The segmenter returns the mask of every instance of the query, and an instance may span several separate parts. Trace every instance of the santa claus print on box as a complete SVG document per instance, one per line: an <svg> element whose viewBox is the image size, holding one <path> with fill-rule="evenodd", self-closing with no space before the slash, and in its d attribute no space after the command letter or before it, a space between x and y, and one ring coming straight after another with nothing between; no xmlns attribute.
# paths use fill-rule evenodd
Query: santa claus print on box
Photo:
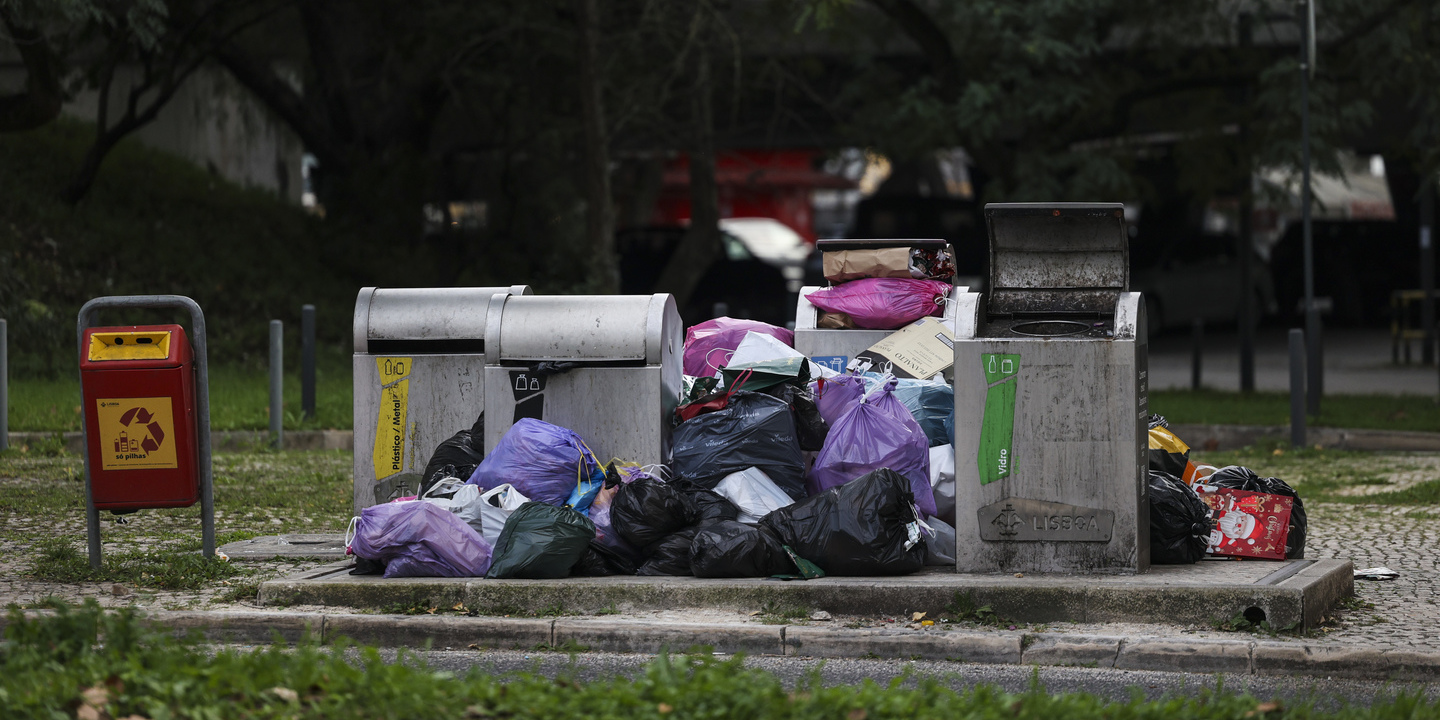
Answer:
<svg viewBox="0 0 1440 720"><path fill-rule="evenodd" d="M1293 506L1293 498L1282 496L1197 484L1194 488L1210 510L1215 529L1211 533L1207 553L1218 555L1284 559L1290 514Z"/></svg>

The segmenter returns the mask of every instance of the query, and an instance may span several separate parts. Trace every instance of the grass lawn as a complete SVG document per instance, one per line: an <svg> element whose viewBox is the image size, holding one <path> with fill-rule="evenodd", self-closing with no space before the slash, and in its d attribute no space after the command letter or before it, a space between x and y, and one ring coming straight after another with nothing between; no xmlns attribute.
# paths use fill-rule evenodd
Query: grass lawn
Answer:
<svg viewBox="0 0 1440 720"><path fill-rule="evenodd" d="M747 667L742 657L719 659L706 652L680 657L660 655L633 678L620 675L585 681L569 673L551 678L536 672L499 675L480 664L463 673L441 672L409 653L389 663L374 648L324 647L308 641L295 648L215 649L150 628L129 613L104 613L94 606L59 606L53 617L26 618L14 611L7 632L6 652L0 655L0 709L7 718L91 717L420 718L542 718L546 720L605 718L745 718L752 720L819 718L874 720L938 717L1095 720L1106 718L1270 719L1307 718L1312 720L1435 717L1440 706L1417 692L1379 698L1371 705L1324 709L1305 701L1263 702L1251 695L1219 689L1193 697L1173 696L1149 701L1138 690L1129 701L1113 702L1085 693L1049 694L1037 679L1026 693L1014 694L986 685L956 692L934 677L826 686L817 671L792 688L768 671Z"/></svg>
<svg viewBox="0 0 1440 720"><path fill-rule="evenodd" d="M206 560L197 553L201 544L199 507L147 510L123 517L101 513L104 564L98 571L89 567L85 547L83 460L74 454L11 451L0 453L0 571L10 578L59 583L117 583L140 593L172 592L157 605L185 608L213 600L226 601L254 600L258 581L293 571L285 561L234 563ZM214 457L216 545L263 535L292 532L343 533L352 513L352 454L343 451L267 452L217 453Z"/></svg>
<svg viewBox="0 0 1440 720"><path fill-rule="evenodd" d="M81 430L80 392L78 379L73 375L55 379L30 379L11 381L9 430L15 431L65 432ZM214 430L266 430L269 426L268 375L264 369L223 367L210 368L211 425ZM285 430L350 429L352 424L352 390L351 369L347 358L345 362L333 361L317 363L316 416L302 420L300 379L298 372L287 373L284 380Z"/></svg>
<svg viewBox="0 0 1440 720"><path fill-rule="evenodd" d="M1189 424L1288 425L1288 395L1276 393L1240 394L1206 390L1202 391L1157 391L1150 394L1150 410L1167 417L1171 422ZM1325 397L1320 417L1309 420L1315 426L1440 432L1440 404L1426 396L1342 395ZM352 425L352 372L348 356L328 348L317 366L317 417L302 421L300 414L300 386L298 372L287 373L285 381L285 429L350 429ZM20 379L11 381L10 429L14 431L78 431L80 427L78 380L71 375L56 380ZM268 377L264 369L220 366L211 368L212 427L218 430L268 430Z"/></svg>
<svg viewBox="0 0 1440 720"><path fill-rule="evenodd" d="M1150 391L1149 404L1151 412L1163 415L1173 423L1289 426L1289 394L1255 392L1246 394L1208 390L1195 391ZM1416 395L1393 396L1385 395L1327 395L1322 399L1320 416L1308 419L1311 426L1440 432L1440 405L1433 397Z"/></svg>

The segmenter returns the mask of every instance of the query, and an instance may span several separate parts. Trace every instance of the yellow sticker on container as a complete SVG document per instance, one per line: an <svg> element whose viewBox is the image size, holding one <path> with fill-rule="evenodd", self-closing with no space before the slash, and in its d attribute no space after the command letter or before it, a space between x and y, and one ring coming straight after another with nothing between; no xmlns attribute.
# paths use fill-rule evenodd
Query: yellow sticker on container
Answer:
<svg viewBox="0 0 1440 720"><path fill-rule="evenodd" d="M151 397L147 398L114 398L97 400L97 429L99 437L101 466L105 470L178 468L171 397Z"/></svg>
<svg viewBox="0 0 1440 720"><path fill-rule="evenodd" d="M412 363L410 358L384 357L375 359L381 387L373 456L375 476L378 480L400 473L405 467L406 434L408 402L408 377Z"/></svg>

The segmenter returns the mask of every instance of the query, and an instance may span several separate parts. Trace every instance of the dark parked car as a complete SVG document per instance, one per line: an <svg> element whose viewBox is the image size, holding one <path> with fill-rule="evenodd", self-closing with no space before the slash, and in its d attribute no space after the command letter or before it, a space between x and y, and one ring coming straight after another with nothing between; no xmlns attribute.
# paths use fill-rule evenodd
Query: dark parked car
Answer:
<svg viewBox="0 0 1440 720"><path fill-rule="evenodd" d="M1329 299L1331 306L1326 322L1343 325L1381 325L1389 320L1390 295L1393 290L1420 288L1418 238L1393 221L1354 221L1327 220L1312 222L1315 297ZM1299 316L1304 294L1302 225L1297 221L1290 225L1271 253L1271 266L1282 317L1294 322Z"/></svg>
<svg viewBox="0 0 1440 720"><path fill-rule="evenodd" d="M725 252L705 274L688 303L678 309L686 327L713 318L716 303L726 303L728 316L758 320L783 327L794 320L795 302L788 290L782 270L752 256L737 237L722 230ZM622 229L616 235L616 245L620 258L621 292L625 294L646 294L654 292L659 278L685 231L684 227L659 226Z"/></svg>
<svg viewBox="0 0 1440 720"><path fill-rule="evenodd" d="M1240 287L1238 237L1231 235L1196 235L1157 246L1137 247L1140 243L1131 243L1131 289L1144 293L1149 327L1153 333L1169 327L1187 326L1197 317L1209 325L1234 324L1238 321L1241 297ZM1257 320L1277 313L1275 293L1269 270L1257 252L1252 255L1250 293Z"/></svg>

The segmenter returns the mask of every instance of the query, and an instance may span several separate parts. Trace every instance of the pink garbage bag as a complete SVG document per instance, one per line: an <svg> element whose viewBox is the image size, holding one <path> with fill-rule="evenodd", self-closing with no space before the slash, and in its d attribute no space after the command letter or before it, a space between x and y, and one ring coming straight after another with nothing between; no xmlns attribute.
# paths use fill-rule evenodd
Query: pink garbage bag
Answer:
<svg viewBox="0 0 1440 720"><path fill-rule="evenodd" d="M758 321L721 317L692 326L687 330L683 354L683 372L687 375L701 377L712 377L717 375L720 368L728 364L730 357L748 332L757 332L769 335L789 346L793 346L794 338L793 331Z"/></svg>
<svg viewBox="0 0 1440 720"><path fill-rule="evenodd" d="M840 486L881 468L889 468L908 479L917 506L924 515L933 516L938 512L929 475L929 442L924 432L904 405L893 394L896 382L893 378L881 388L876 389L844 413L831 427L821 451L807 477L806 490L812 496L834 487Z"/></svg>
<svg viewBox="0 0 1440 720"><path fill-rule="evenodd" d="M355 523L354 536L349 545L354 554L362 558L387 562L384 577L484 577L491 563L492 547L481 535L450 511L430 502L413 501L381 504L365 508Z"/></svg>
<svg viewBox="0 0 1440 720"><path fill-rule="evenodd" d="M942 315L944 299L954 287L948 282L918 279L890 278L865 278L822 289L811 293L806 297L814 306L826 312L847 314L858 328L896 330L922 317Z"/></svg>

